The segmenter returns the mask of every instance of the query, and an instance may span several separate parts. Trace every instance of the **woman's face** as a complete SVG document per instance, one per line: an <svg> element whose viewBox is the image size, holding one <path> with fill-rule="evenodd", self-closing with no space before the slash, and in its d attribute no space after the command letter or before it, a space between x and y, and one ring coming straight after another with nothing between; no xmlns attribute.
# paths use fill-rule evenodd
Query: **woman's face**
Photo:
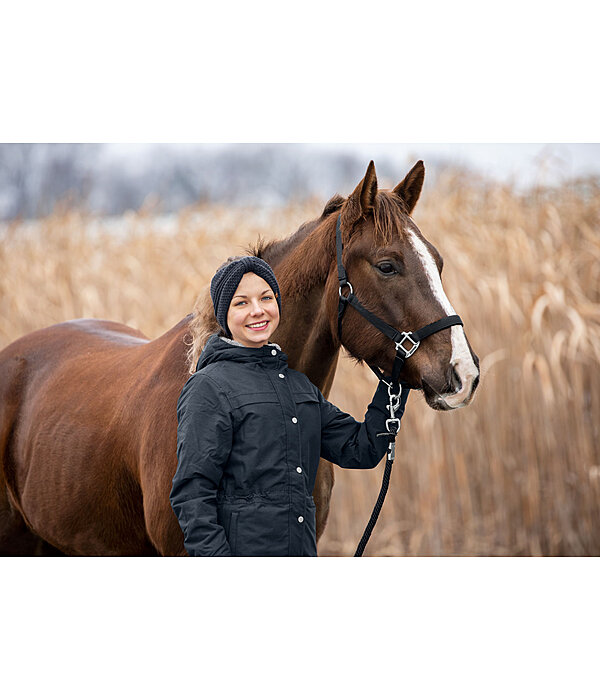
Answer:
<svg viewBox="0 0 600 700"><path fill-rule="evenodd" d="M264 279L252 272L244 274L237 288L231 301L227 316L227 324L231 332L233 339L247 347L261 347L266 344L279 323L279 308L273 291Z"/></svg>

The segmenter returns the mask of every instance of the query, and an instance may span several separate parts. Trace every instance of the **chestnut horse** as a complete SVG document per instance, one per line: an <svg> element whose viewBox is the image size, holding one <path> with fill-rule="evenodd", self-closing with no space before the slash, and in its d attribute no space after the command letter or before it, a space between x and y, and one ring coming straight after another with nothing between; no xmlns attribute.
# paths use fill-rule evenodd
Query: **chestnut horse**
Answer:
<svg viewBox="0 0 600 700"><path fill-rule="evenodd" d="M85 319L65 322L25 335L0 352L0 552L7 554L62 553L74 555L185 555L182 532L168 500L176 465L176 401L189 374L186 354L191 314L162 336L150 342L141 332L115 322ZM411 217L424 181L424 166L420 160L393 191L378 190L374 164L370 163L365 176L347 200L337 195L327 204L321 216L286 239L257 247L250 252L267 260L275 270L282 292L283 314L274 338L287 353L290 366L305 373L327 396L331 388L341 345L354 357L390 373L395 351L394 344L350 307L345 314L341 339L337 331L338 289L335 240L336 222L340 214L345 266L359 301L393 327L410 332L454 312L441 285L442 260L436 249L425 240ZM423 391L429 406L444 411L469 404L479 379L478 359L473 353L461 326L453 326L425 339L405 365L400 379ZM332 464L321 461L314 490L318 538L325 528L334 478ZM216 323L209 310L205 310L209 325Z"/></svg>

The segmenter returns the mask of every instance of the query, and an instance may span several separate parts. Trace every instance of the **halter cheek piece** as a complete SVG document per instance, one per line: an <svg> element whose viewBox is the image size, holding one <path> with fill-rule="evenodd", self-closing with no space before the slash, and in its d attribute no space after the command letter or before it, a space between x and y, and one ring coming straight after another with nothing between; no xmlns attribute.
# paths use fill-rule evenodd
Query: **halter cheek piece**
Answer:
<svg viewBox="0 0 600 700"><path fill-rule="evenodd" d="M336 235L337 264L339 284L338 337L341 344L342 318L349 303L374 326L395 343L396 352L392 370L391 382L386 382L382 371L374 365L368 365L379 379L387 383L390 402L387 406L391 415L386 421L386 433L377 434L388 436L389 442L386 465L384 472L382 486L375 506L354 556L361 557L379 516L389 485L392 465L395 455L395 439L400 427L400 419L395 416L403 397L406 402L408 390L407 385L400 392L399 376L407 358L414 354L419 347L422 340L437 332L455 325L464 325L458 315L447 316L416 331L401 332L391 326L365 308L356 298L342 262L341 215L337 218ZM342 291L344 287L348 287L348 294L344 295Z"/></svg>

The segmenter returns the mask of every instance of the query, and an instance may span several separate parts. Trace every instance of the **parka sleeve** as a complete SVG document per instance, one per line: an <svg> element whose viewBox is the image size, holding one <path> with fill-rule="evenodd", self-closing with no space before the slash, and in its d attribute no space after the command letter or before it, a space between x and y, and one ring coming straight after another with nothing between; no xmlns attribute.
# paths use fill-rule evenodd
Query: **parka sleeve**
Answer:
<svg viewBox="0 0 600 700"><path fill-rule="evenodd" d="M185 385L177 404L178 427L177 432L177 450L178 464L170 495L171 504L184 534L184 546L190 556L232 556L223 526L218 523L216 495L232 446L232 419L229 401L214 381L205 375L194 375Z"/></svg>
<svg viewBox="0 0 600 700"><path fill-rule="evenodd" d="M362 423L358 422L350 415L344 412L324 398L319 391L319 398L321 409L321 456L343 468L352 469L371 469L377 465L386 452L390 437L384 436L377 437L377 433L386 433L386 419L390 417L387 407L389 399L386 383L380 381ZM406 401L410 390L403 385L400 404L395 416L401 418L404 412Z"/></svg>

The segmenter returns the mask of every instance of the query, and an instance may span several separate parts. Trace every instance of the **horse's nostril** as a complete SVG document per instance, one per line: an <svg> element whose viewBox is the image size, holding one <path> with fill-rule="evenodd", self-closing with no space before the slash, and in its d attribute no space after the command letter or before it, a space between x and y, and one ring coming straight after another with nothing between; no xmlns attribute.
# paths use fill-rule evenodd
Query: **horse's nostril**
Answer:
<svg viewBox="0 0 600 700"><path fill-rule="evenodd" d="M460 377L457 372L455 367L452 367L450 384L452 389L455 393L459 392L462 388L462 381Z"/></svg>

